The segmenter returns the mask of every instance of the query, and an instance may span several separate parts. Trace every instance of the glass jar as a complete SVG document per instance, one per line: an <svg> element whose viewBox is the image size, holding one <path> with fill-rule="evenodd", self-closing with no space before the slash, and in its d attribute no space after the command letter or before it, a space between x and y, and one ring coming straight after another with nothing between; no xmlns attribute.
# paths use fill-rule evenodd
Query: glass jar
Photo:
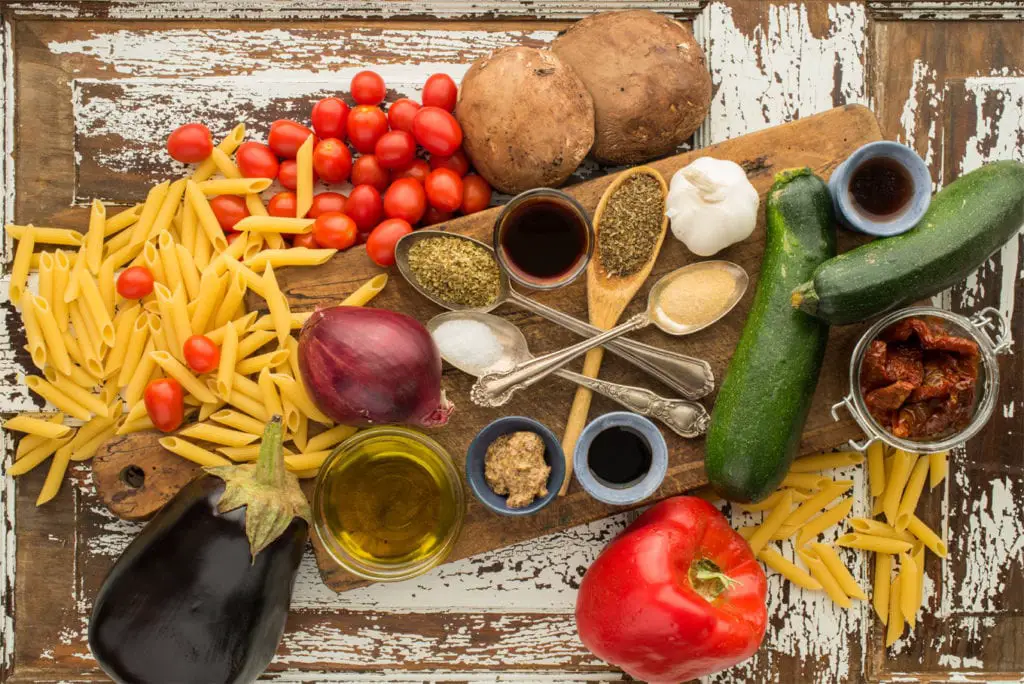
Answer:
<svg viewBox="0 0 1024 684"><path fill-rule="evenodd" d="M399 581L422 574L444 561L452 550L461 530L465 509L465 499L460 474L446 450L434 440L412 429L396 426L381 426L360 431L339 445L323 464L317 479L313 499L313 526L325 550L342 568L362 578L379 581Z"/></svg>
<svg viewBox="0 0 1024 684"><path fill-rule="evenodd" d="M979 432L992 415L998 393L999 374L997 356L1007 351L1012 343L1009 334L1009 323L999 311L991 307L980 310L970 318L945 310L928 306L919 306L899 310L880 319L865 332L858 342L851 357L849 395L831 407L833 420L840 420L838 410L845 407L868 438L861 442L850 440L849 445L857 451L863 451L877 439L891 446L913 453L933 453L947 450L968 440ZM979 346L979 369L975 405L971 421L962 430L945 438L929 442L919 442L894 436L874 419L867 408L860 385L861 365L869 345L884 330L898 321L912 317L925 317L941 319L945 328L950 334L973 340Z"/></svg>

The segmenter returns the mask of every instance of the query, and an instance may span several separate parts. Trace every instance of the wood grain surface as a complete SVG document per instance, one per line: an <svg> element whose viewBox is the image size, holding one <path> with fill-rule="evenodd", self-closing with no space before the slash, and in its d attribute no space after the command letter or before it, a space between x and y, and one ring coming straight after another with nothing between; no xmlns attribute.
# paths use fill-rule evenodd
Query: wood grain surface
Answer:
<svg viewBox="0 0 1024 684"><path fill-rule="evenodd" d="M125 204L139 200L148 184L178 172L161 150L168 128L198 118L221 136L243 114L260 138L274 117L304 113L312 96L344 90L353 72L372 65L386 75L393 97L417 95L425 75L441 70L459 79L469 61L499 45L549 43L568 19L614 5L652 6L690 20L707 54L715 90L710 115L692 142L701 147L846 104L873 104L885 137L912 144L930 165L937 187L990 159L1024 157L1024 72L1019 1L699 0L692 2L528 2L400 0L389 2L285 0L102 0L17 1L1 3L0 42L0 208L4 221L83 227L92 196ZM929 557L925 587L928 610L916 631L885 650L876 620L865 603L840 611L825 597L769 577L769 631L755 657L707 682L1018 681L1024 672L1024 474L1019 460L1024 447L1021 239L1007 245L974 275L935 301L963 312L991 304L1013 317L1015 352L1001 360L1003 382L992 422L980 436L952 456L950 482L924 497L922 518L945 533L952 553L944 563ZM576 637L572 614L578 581L597 553L632 517L624 513L450 563L408 583L362 587L338 594L323 585L312 553L303 560L284 642L266 679L283 682L610 681L624 675L588 654ZM45 472L0 485L0 682L105 681L87 652L84 631L93 596L111 563L141 526L114 518L97 497L89 464L80 464L51 505L33 506ZM7 303L5 281L0 282L0 368L3 415L40 407L17 383L27 366L18 319ZM866 554L844 551L843 558L864 587L871 576ZM867 485L858 468L840 473L853 479L858 502L866 500ZM725 508L735 526L759 519ZM605 171L587 162L577 180ZM1 445L9 459L14 441L3 435ZM9 265L10 240L0 244Z"/></svg>

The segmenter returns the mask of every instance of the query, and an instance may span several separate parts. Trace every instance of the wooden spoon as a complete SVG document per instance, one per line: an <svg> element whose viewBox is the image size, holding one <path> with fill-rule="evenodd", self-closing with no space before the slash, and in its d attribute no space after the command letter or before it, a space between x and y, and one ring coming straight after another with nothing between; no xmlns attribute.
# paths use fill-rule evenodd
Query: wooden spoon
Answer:
<svg viewBox="0 0 1024 684"><path fill-rule="evenodd" d="M604 192L593 216L593 224L597 247L588 267L587 276L587 289L589 316L591 324L603 330L609 329L617 323L623 311L649 276L663 243L668 224L667 216L663 218L657 240L646 263L636 272L627 276L614 276L607 273L600 261L601 222L603 214L610 198L623 183L637 175L646 174L656 179L660 185L663 208L668 194L668 187L661 174L649 166L638 166L623 172ZM574 448L588 416L592 395L592 391L581 386L577 391L571 408L562 442L566 463L566 476L559 494L564 496L571 481ZM582 374L592 378L597 378L605 349L598 347L586 353Z"/></svg>

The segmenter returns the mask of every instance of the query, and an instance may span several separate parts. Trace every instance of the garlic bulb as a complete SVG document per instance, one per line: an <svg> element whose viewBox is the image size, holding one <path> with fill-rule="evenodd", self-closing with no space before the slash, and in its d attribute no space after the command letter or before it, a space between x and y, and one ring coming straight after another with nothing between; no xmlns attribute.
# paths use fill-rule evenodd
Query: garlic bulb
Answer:
<svg viewBox="0 0 1024 684"><path fill-rule="evenodd" d="M676 172L672 178L666 206L666 214L670 220L673 234L693 253L700 256L710 256L729 246L750 237L756 224L759 196L739 165L731 161L702 157Z"/></svg>

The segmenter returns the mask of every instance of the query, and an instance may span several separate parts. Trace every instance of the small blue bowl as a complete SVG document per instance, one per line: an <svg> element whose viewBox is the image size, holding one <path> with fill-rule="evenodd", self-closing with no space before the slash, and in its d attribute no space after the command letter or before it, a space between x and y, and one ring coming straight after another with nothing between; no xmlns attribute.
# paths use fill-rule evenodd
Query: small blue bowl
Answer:
<svg viewBox="0 0 1024 684"><path fill-rule="evenodd" d="M838 166L829 179L829 187L837 217L841 224L856 231L878 237L888 237L906 232L915 226L923 216L930 203L932 192L932 180L927 164L913 149L899 143L888 141L877 141L860 147ZM865 162L877 158L888 158L900 164L909 174L913 187L911 197L903 210L885 219L869 216L858 210L850 196L849 187L852 174Z"/></svg>
<svg viewBox="0 0 1024 684"><path fill-rule="evenodd" d="M557 497L566 475L564 453L557 437L545 425L531 418L520 416L509 416L495 420L483 428L472 441L468 449L466 459L466 477L471 490L479 501L496 513L511 516L521 516L533 514L545 507ZM545 497L539 497L526 507L510 509L507 504L507 497L493 492L487 483L485 477L485 457L488 447L500 436L519 431L530 431L540 435L545 445L545 459L551 470L546 486L548 493Z"/></svg>
<svg viewBox="0 0 1024 684"><path fill-rule="evenodd" d="M574 467L575 477L585 491L601 502L616 505L630 505L640 502L652 495L663 482L668 467L668 451L666 442L659 428L647 418L635 413L621 411L604 414L586 426L577 441L574 453ZM611 427L622 427L630 430L645 440L652 456L651 466L646 475L634 482L623 485L616 485L602 481L591 470L588 463L590 448L596 436Z"/></svg>

